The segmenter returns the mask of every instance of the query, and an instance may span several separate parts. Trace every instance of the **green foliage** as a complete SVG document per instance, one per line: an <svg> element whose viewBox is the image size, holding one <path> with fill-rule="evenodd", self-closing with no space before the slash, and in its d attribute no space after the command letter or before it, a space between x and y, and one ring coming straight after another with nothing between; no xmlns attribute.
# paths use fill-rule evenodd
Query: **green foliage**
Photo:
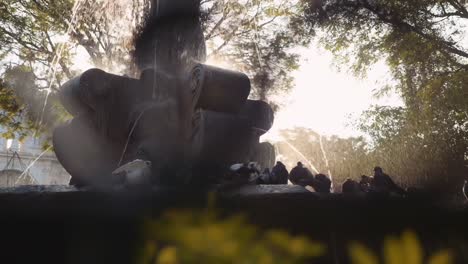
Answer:
<svg viewBox="0 0 468 264"><path fill-rule="evenodd" d="M57 37L63 35L71 18L71 10L73 2L68 0L52 1L45 0L33 1L6 0L0 3L0 51L6 51L9 55L8 59L19 65L27 65L34 69L40 79L47 77L47 70L44 66L48 67L52 61L59 43ZM63 64L59 76L63 73L71 78L71 73L65 65L67 63L64 56L59 62Z"/></svg>
<svg viewBox="0 0 468 264"><path fill-rule="evenodd" d="M293 85L290 73L298 68L299 56L291 50L297 46L309 44L311 33L299 25L296 32L292 32L285 25L289 22L293 23L298 13L297 1L286 1L266 0L262 1L252 0L218 0L216 1L208 1L203 5L209 15L204 27L209 51L208 59L212 61L221 61L248 74L251 78L254 89L253 96L257 98L268 99L271 94L280 91L288 91Z"/></svg>
<svg viewBox="0 0 468 264"><path fill-rule="evenodd" d="M359 124L361 129L369 134L374 141L370 142L363 137L351 138L342 138L335 136L323 136L307 128L298 128L281 131L281 140L276 145L280 158L290 169L295 166L296 162L300 161L313 170L332 176L336 192L340 190L340 185L348 178L358 180L361 175L373 175L372 169L376 166L381 166L398 183L404 187L413 187L444 188L452 182L454 173L458 169L457 164L463 164L463 161L457 161L456 156L465 143L467 138L460 138L458 142L450 142L450 135L444 135L442 130L435 130L428 126L424 132L421 126L414 128L406 124L407 120L405 116L407 110L403 108L375 107L365 112Z"/></svg>
<svg viewBox="0 0 468 264"><path fill-rule="evenodd" d="M382 166L389 167L395 172L413 177L438 178L439 182L443 181L452 185L460 184L460 179L464 174L464 165L468 150L467 146L468 132L468 88L465 84L468 76L468 56L465 38L466 34L464 24L468 18L468 10L466 1L426 0L405 1L399 0L325 0L321 1L303 0L301 4L303 9L303 22L321 32L320 39L322 44L335 55L340 66L348 69L358 75L365 76L374 63L385 59L396 82L390 89L400 94L405 103L405 108L393 108L383 107L370 109L365 114L359 127L372 136L379 162ZM382 94L389 90L388 86L379 88Z"/></svg>
<svg viewBox="0 0 468 264"><path fill-rule="evenodd" d="M4 125L5 132L1 135L6 138L18 138L21 140L29 134L29 132L37 127L37 123L42 122L43 127L52 127L56 124L57 120L61 120L63 112L58 106L53 103L44 105L45 99L47 95L45 91L40 91L35 84L35 77L30 68L22 66L7 68L3 75L4 79L1 79L0 94L0 105L4 107L0 110L1 115L0 119L0 123ZM53 98L51 95L49 99Z"/></svg>
<svg viewBox="0 0 468 264"><path fill-rule="evenodd" d="M426 118L423 114L408 113L409 109L380 107L369 110L365 113L360 123L361 129L370 134L375 141L375 146L370 153L375 163L381 165L392 175L398 175L402 181L408 185L428 185L428 187L456 185L457 178L464 175L463 167L466 144L466 125L457 124L455 112L439 119Z"/></svg>

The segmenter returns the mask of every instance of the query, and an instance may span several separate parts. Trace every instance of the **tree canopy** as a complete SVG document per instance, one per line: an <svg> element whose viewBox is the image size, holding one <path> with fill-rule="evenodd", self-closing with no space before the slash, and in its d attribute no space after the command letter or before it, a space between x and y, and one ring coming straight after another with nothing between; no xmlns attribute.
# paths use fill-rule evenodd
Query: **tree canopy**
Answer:
<svg viewBox="0 0 468 264"><path fill-rule="evenodd" d="M206 0L202 2L208 15L205 25L206 37L209 51L208 59L225 61L238 69L247 73L253 81L255 97L268 100L271 94L280 91L288 91L293 85L290 73L298 68L299 55L293 52L293 48L308 44L310 40L310 34L304 30L290 31L286 24L298 15L298 8L297 1L255 0L217 0Z"/></svg>
<svg viewBox="0 0 468 264"><path fill-rule="evenodd" d="M468 124L468 59L468 45L465 25L468 20L468 5L465 1L453 0L428 1L424 0L407 1L397 0L303 0L301 3L303 10L302 22L321 32L320 42L335 55L340 66L358 75L365 76L376 62L385 60L395 81L394 85L379 87L380 94L392 90L400 94L406 106L402 108L376 107L366 112L359 127L371 135L387 164L391 160L398 161L400 166L405 167L404 172L420 175L440 176L445 181L457 180L464 175L464 163L467 156Z"/></svg>

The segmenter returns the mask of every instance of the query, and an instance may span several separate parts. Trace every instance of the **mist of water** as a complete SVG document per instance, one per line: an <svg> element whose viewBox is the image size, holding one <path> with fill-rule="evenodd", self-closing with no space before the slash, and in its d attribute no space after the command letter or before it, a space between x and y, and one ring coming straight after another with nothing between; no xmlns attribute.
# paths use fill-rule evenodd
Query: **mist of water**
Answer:
<svg viewBox="0 0 468 264"><path fill-rule="evenodd" d="M300 151L292 144L287 140L284 137L278 136L278 139L276 140L280 140L285 143L308 164L313 171L317 174L319 173L318 169L314 166L310 160ZM269 131L259 128L254 128L266 133Z"/></svg>
<svg viewBox="0 0 468 264"><path fill-rule="evenodd" d="M106 21L111 21L107 26L108 34L123 42L130 40L136 27L142 22L145 10L147 10L151 1L143 0L134 1L132 0L107 0L101 5L101 9L96 10L93 15L98 21L105 17ZM48 81L48 86L45 90L46 94L42 107L38 121L35 126L35 131L33 137L37 137L37 134L44 121L45 114L52 90L52 87L56 84L58 67L64 54L67 43L59 43L51 62L50 67L47 71ZM69 21L65 32L65 36L69 36L74 31L76 26L79 22L83 14L80 12L87 0L76 0L72 8L70 21ZM39 154L18 179L24 177L24 175L49 149ZM123 156L126 151L126 146L123 152ZM114 18L119 16L119 20ZM120 44L125 46L125 43ZM132 132L129 135L130 138ZM140 116L144 113L142 112Z"/></svg>
<svg viewBox="0 0 468 264"><path fill-rule="evenodd" d="M49 84L46 90L46 95L38 124L36 126L36 130L34 136L36 136L38 130L42 125L45 113L46 108L50 94L52 90L52 87L55 83L57 79L57 69L64 52L66 44L61 43L56 50L49 69L47 74L49 75ZM72 9L71 19L67 27L66 33L67 37L74 29L74 25L78 22L78 12L81 6L85 0L76 0Z"/></svg>
<svg viewBox="0 0 468 264"><path fill-rule="evenodd" d="M331 183L331 190L333 190L334 189L333 178L329 164L329 159L328 161L327 155L325 149L323 145L322 135L320 133L319 138L320 147L323 157L323 158L325 162L326 168L327 166L328 176L330 177Z"/></svg>
<svg viewBox="0 0 468 264"><path fill-rule="evenodd" d="M306 161L312 170L317 174L319 173L319 172L315 166L309 161L303 153L299 151L296 147L286 140L283 140L283 142L284 142L296 153L305 161Z"/></svg>
<svg viewBox="0 0 468 264"><path fill-rule="evenodd" d="M49 151L52 149L52 146L50 146L36 157L26 168L18 178L16 182L15 183L16 186L20 180L27 175L29 171L35 164L39 159Z"/></svg>

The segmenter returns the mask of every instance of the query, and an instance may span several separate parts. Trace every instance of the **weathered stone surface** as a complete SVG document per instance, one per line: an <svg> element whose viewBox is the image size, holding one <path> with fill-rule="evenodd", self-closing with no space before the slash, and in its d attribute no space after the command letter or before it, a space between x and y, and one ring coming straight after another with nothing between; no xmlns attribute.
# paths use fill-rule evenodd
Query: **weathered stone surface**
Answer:
<svg viewBox="0 0 468 264"><path fill-rule="evenodd" d="M192 93L192 97L194 108L199 108L214 111L235 114L239 113L244 106L250 93L251 87L250 80L245 74L216 67L202 64L198 64L192 69L190 79L190 89Z"/></svg>
<svg viewBox="0 0 468 264"><path fill-rule="evenodd" d="M60 93L62 104L74 118L70 123L57 128L54 132L53 143L58 159L72 177L71 183L80 186L109 187L115 183L111 173L124 164L139 159L151 162L151 184L182 185L197 183L194 175L210 174L213 170L215 176L234 163L251 161L252 156L259 145L259 137L272 127L273 111L266 102L247 100L250 92L250 80L245 74L202 64L206 58L206 48L200 20L200 0L152 0L151 9L140 32L135 37L134 61L141 72L141 79L136 79L113 75L98 69L91 69L64 84ZM197 184L204 184L205 180L201 178Z"/></svg>
<svg viewBox="0 0 468 264"><path fill-rule="evenodd" d="M238 195L242 196L259 195L267 196L270 194L304 193L308 193L310 192L301 186L293 185L245 185L228 192L226 195ZM67 193L80 192L84 194L88 191L93 191L92 188L79 189L73 186L65 185L53 185L49 186L37 185L26 185L16 187L0 188L0 194L28 194L26 193L35 194L46 194ZM149 189L155 193L159 192L172 191L176 192L177 189L172 187L160 187L154 186ZM114 187L106 191L111 192L120 193L122 194L130 190L123 187ZM148 189L144 190L148 192Z"/></svg>
<svg viewBox="0 0 468 264"><path fill-rule="evenodd" d="M207 190L174 188L133 189L106 191L92 189L78 191L74 188L66 186L32 186L12 189L0 189L0 218L2 250L2 261L13 263L135 263L135 254L141 249L140 238L142 220L151 217L157 218L161 212L178 208L204 209L207 204ZM451 208L429 200L414 200L383 196L329 194L325 195L307 192L294 186L248 186L219 197L216 202L216 208L225 215L243 213L250 222L262 228L284 229L297 234L305 235L326 244L329 249L326 256L313 263L347 263L347 246L350 241L360 241L379 253L384 237L390 234L398 234L407 229L415 230L423 242L427 253L442 248L460 249L467 246L468 220L468 210L464 207ZM457 263L468 263L466 258L457 259Z"/></svg>
<svg viewBox="0 0 468 264"><path fill-rule="evenodd" d="M58 193L65 192L63 193L74 192L79 192L80 190L73 186L65 185L52 185L48 186L40 185L24 185L26 186L10 187L4 188L0 188L0 194L16 194L33 193L38 194L43 193L47 194L48 193Z"/></svg>
<svg viewBox="0 0 468 264"><path fill-rule="evenodd" d="M225 194L232 196L242 196L246 197L251 196L261 196L278 195L283 194L306 193L310 192L302 186L294 185L247 185L234 190L232 190Z"/></svg>

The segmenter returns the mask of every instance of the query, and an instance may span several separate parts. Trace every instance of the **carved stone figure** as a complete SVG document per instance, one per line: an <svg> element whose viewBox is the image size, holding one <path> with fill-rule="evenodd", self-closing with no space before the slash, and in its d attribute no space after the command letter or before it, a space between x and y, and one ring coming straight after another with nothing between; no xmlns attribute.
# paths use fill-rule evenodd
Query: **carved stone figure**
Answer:
<svg viewBox="0 0 468 264"><path fill-rule="evenodd" d="M266 102L247 100L250 93L250 80L245 74L203 64L206 52L199 17L199 0L161 0L155 2L147 22L135 41L134 61L141 71L140 79L136 79L110 74L98 69L91 69L64 84L60 96L65 109L74 117L70 122L56 129L53 138L54 147L59 160L72 177L72 184L79 186L105 186L113 184L116 180L112 173L122 166L136 160L147 161L151 166L151 183L156 184L187 184L199 181L207 168L227 168L230 164L249 161L254 156L262 156L259 137L271 128L273 121L273 111ZM269 152L269 164L272 159ZM209 173L218 173L215 169Z"/></svg>

